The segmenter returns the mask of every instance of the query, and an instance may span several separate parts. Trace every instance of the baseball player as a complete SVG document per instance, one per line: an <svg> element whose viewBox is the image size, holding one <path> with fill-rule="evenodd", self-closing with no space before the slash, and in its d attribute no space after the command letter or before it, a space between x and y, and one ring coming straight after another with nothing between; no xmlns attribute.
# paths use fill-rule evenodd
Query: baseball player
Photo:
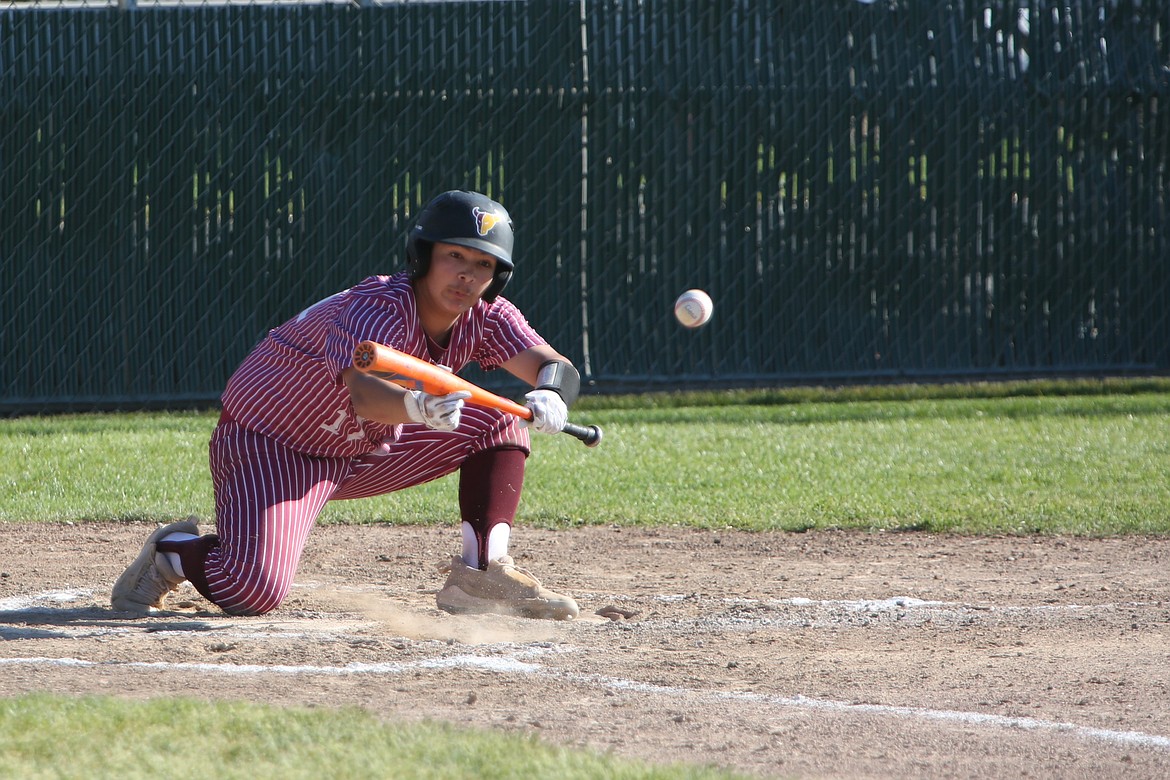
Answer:
<svg viewBox="0 0 1170 780"><path fill-rule="evenodd" d="M437 595L437 607L452 613L492 612L550 619L571 619L579 613L574 599L547 589L508 556L510 531L519 502L530 445L529 428L545 434L560 432L579 390L580 374L531 327L518 309L501 295L513 273L513 222L503 206L478 192L448 191L433 199L421 213L407 241L407 270L391 276L373 276L314 305L268 333L232 375L222 396L223 413L209 443L215 500L216 534L201 535L194 521L177 522L156 530L112 589L113 608L143 614L164 607L166 596L185 580L229 615L259 615L275 609L289 593L309 531L327 501L385 494L459 472L458 502L462 521L462 553L453 557L446 583ZM465 392L437 396L405 388L357 370L351 364L355 345L369 339L457 372L472 361L489 370L500 367L534 387L525 397L533 420L464 404Z"/></svg>

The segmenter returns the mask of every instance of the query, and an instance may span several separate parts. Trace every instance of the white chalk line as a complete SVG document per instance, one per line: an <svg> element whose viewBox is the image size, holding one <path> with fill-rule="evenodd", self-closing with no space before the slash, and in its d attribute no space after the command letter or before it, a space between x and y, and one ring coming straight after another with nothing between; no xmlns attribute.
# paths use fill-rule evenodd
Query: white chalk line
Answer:
<svg viewBox="0 0 1170 780"><path fill-rule="evenodd" d="M474 668L506 673L530 673L540 670L535 665L525 663L515 658L481 658L474 656L460 656L449 658L434 658L408 663L370 663L354 662L341 666L228 664L171 662L154 662L90 661L74 658L22 658L0 659L0 667L21 665L74 668L110 668L215 673L233 676L246 676L264 674L321 676L392 675L420 669L462 668Z"/></svg>
<svg viewBox="0 0 1170 780"><path fill-rule="evenodd" d="M20 658L0 659L0 667L25 665L80 668L137 669L234 675L257 675L262 674L336 676L367 675L395 675L422 669L437 670L456 668L474 669L504 674L533 674L613 690L665 696L763 705L781 708L892 717L1035 732L1051 732L1115 745L1170 750L1170 737L1134 731L1120 731L1031 718L903 706L853 703L800 696L781 696L735 691L705 691L653 684L602 675L562 672L524 661L521 657L459 655L402 663L352 663L342 666L225 664L158 662L99 662L73 658ZM526 655L540 655L540 649L534 649Z"/></svg>
<svg viewBox="0 0 1170 780"><path fill-rule="evenodd" d="M393 675L420 669L473 668L499 673L535 674L609 689L670 696L686 696L725 701L762 704L778 707L846 713L860 713L1032 731L1050 731L1108 743L1170 750L1170 738L1133 731L1117 731L1031 718L889 705L851 703L800 696L782 697L748 692L702 691L643 683L622 678L555 671L520 659L549 651L533 647L521 655L483 657L468 655L426 659L409 663L352 663L342 666L288 665L256 665L158 662L101 662L72 658L29 657L0 659L0 667L25 665L76 668L97 667L184 671L231 675L253 675L264 674L336 676L359 675ZM961 604L898 597L878 600L818 600L795 598L765 602L734 598L735 603L784 604L801 607L821 607L874 612L894 610L969 607ZM4 613L41 612L92 596L93 590L75 589L0 599L0 620ZM1077 605L1049 605L1038 607L995 606L991 609L1007 611L1067 609L1077 611L1091 608ZM290 635L279 632L243 630L239 633L256 639ZM1121 605L1108 604L1091 607L1114 609ZM183 631L153 632L157 634L188 634ZM663 600L688 597L661 596ZM128 628L115 631L134 631Z"/></svg>
<svg viewBox="0 0 1170 780"><path fill-rule="evenodd" d="M1066 604L1032 605L976 605L967 603L924 600L907 596L896 596L880 599L863 599L853 600L823 599L819 600L801 597L762 600L743 597L719 599L722 603L735 606L750 606L814 608L872 613L914 610L947 609L964 609L982 612L1023 612L1032 611L1046 613L1065 611L1109 610L1147 606L1144 602L1108 603L1089 605ZM91 589L68 589L0 599L0 618L7 612L42 612L91 597L95 592ZM653 599L665 603L671 603L692 599L697 596L682 594L660 594ZM611 598L613 594L582 594L581 598L594 597L601 600ZM344 589L363 592L369 589L351 588ZM312 584L302 584L298 586L312 589Z"/></svg>
<svg viewBox="0 0 1170 780"><path fill-rule="evenodd" d="M940 609L980 612L1030 612L1047 613L1065 611L1077 612L1149 606L1149 602L1104 603L1090 605L1070 604L1014 605L997 605L926 600L905 596L896 596L880 599L858 599L854 600L824 599L815 600L803 597L764 600L741 597L721 599L723 603L733 606L780 608L786 607L813 608L853 612L868 612L872 613ZM674 603L694 598L684 594L665 594L656 596L654 600L666 603Z"/></svg>
<svg viewBox="0 0 1170 780"><path fill-rule="evenodd" d="M365 638L358 630L377 626L376 621L304 619L277 619L260 622L250 619L248 623L236 623L227 615L195 616L179 612L165 615L167 619L190 625L171 629L156 629L151 623L117 624L106 627L89 624L78 626L59 624L37 624L29 628L5 628L6 617L17 623L21 615L36 616L51 615L76 602L93 599L93 589L71 589L0 599L0 638L41 638L47 631L56 636L76 639L96 637L138 635L143 634L145 628L151 638L163 639L175 636L207 635L223 639L303 639L323 642ZM105 605L99 606L85 605L94 609L103 609Z"/></svg>
<svg viewBox="0 0 1170 780"><path fill-rule="evenodd" d="M687 625L710 619L720 620L723 630L742 630L765 626L813 626L836 625L854 614L861 617L912 616L922 620L996 614L1047 616L1062 612L1082 613L1095 611L1114 612L1122 608L1142 607L1142 603L1083 605L976 605L897 596L883 599L838 600L797 597L764 600L741 597L708 600L735 608L762 607L767 613L758 612L656 619L649 623ZM5 628L4 622L18 622L21 615L52 615L74 603L92 599L95 591L91 589L68 589L0 599L0 639L35 639L49 631L56 636L76 638L138 634L143 628L126 624L109 626L53 624L51 629L40 625L29 628ZM343 622L316 619L298 620L277 619L260 623L220 623L231 618L212 617L214 624L150 630L150 635L157 638L203 632L227 639L299 638L332 641L363 637L357 630L376 624L350 620ZM669 603L701 598L695 595L659 594L654 600ZM175 613L169 618L204 623L203 617ZM585 594L581 598L607 599L609 594ZM346 591L367 592L369 588L345 586ZM103 609L104 605L87 604L84 608ZM313 583L298 586L312 590Z"/></svg>
<svg viewBox="0 0 1170 780"><path fill-rule="evenodd" d="M91 596L94 591L86 589L72 589L59 591L48 591L32 595L11 597L0 599L0 613L9 612L29 611L54 605L61 605L77 601Z"/></svg>

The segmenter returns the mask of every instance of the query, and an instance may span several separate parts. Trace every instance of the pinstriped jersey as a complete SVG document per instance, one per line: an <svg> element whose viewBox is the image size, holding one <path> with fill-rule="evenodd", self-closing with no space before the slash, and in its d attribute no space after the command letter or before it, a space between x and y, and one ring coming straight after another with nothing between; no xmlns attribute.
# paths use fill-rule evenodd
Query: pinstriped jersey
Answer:
<svg viewBox="0 0 1170 780"><path fill-rule="evenodd" d="M360 419L354 410L340 372L352 364L353 351L360 341L371 340L458 372L472 361L490 370L530 347L547 344L512 303L499 295L493 303L479 302L457 320L445 350L428 343L418 315L414 292L406 272L390 276L371 276L355 286L316 303L268 333L233 373L221 398L225 412L245 428L267 436L299 452L324 457L351 457L373 452L385 441L397 440L403 428Z"/></svg>

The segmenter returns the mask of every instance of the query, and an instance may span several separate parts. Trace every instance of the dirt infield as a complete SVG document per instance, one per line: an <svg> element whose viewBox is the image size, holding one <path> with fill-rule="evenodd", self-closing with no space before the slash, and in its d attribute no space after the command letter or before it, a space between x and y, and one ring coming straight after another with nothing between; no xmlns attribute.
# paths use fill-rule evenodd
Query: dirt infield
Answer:
<svg viewBox="0 0 1170 780"><path fill-rule="evenodd" d="M835 778L1149 778L1170 776L1170 539L982 538L823 532L784 534L595 528L554 532L517 528L512 547L519 563L581 602L583 618L567 623L447 615L434 608L434 593L443 581L435 566L456 550L455 528L320 527L313 534L292 595L278 612L259 618L227 618L184 585L178 610L138 621L108 609L109 587L149 532L148 525L7 525L0 528L0 696L40 690L156 698L171 693L301 705L360 706L392 719L438 719L472 727L531 733L546 741L660 762L716 765L766 777Z"/></svg>

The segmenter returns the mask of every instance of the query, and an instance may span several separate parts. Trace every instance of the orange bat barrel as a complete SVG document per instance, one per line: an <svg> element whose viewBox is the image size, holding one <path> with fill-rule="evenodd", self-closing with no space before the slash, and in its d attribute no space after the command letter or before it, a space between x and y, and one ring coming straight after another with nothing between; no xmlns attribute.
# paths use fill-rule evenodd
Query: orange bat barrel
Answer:
<svg viewBox="0 0 1170 780"><path fill-rule="evenodd" d="M353 365L361 371L382 378L409 389L421 390L432 395L443 395L464 390L472 395L468 402L506 412L525 419L532 419L532 409L490 392L440 367L387 346L371 341L363 341L355 348Z"/></svg>
<svg viewBox="0 0 1170 780"><path fill-rule="evenodd" d="M459 391L465 391L471 394L469 401L478 405L496 409L530 421L534 413L527 407L490 392L440 367L377 342L367 340L361 342L354 348L353 365L360 371L382 378L409 389L418 390L434 395L443 395ZM561 431L577 438L589 447L595 447L600 443L603 435L601 429L595 425L584 426L568 422Z"/></svg>

